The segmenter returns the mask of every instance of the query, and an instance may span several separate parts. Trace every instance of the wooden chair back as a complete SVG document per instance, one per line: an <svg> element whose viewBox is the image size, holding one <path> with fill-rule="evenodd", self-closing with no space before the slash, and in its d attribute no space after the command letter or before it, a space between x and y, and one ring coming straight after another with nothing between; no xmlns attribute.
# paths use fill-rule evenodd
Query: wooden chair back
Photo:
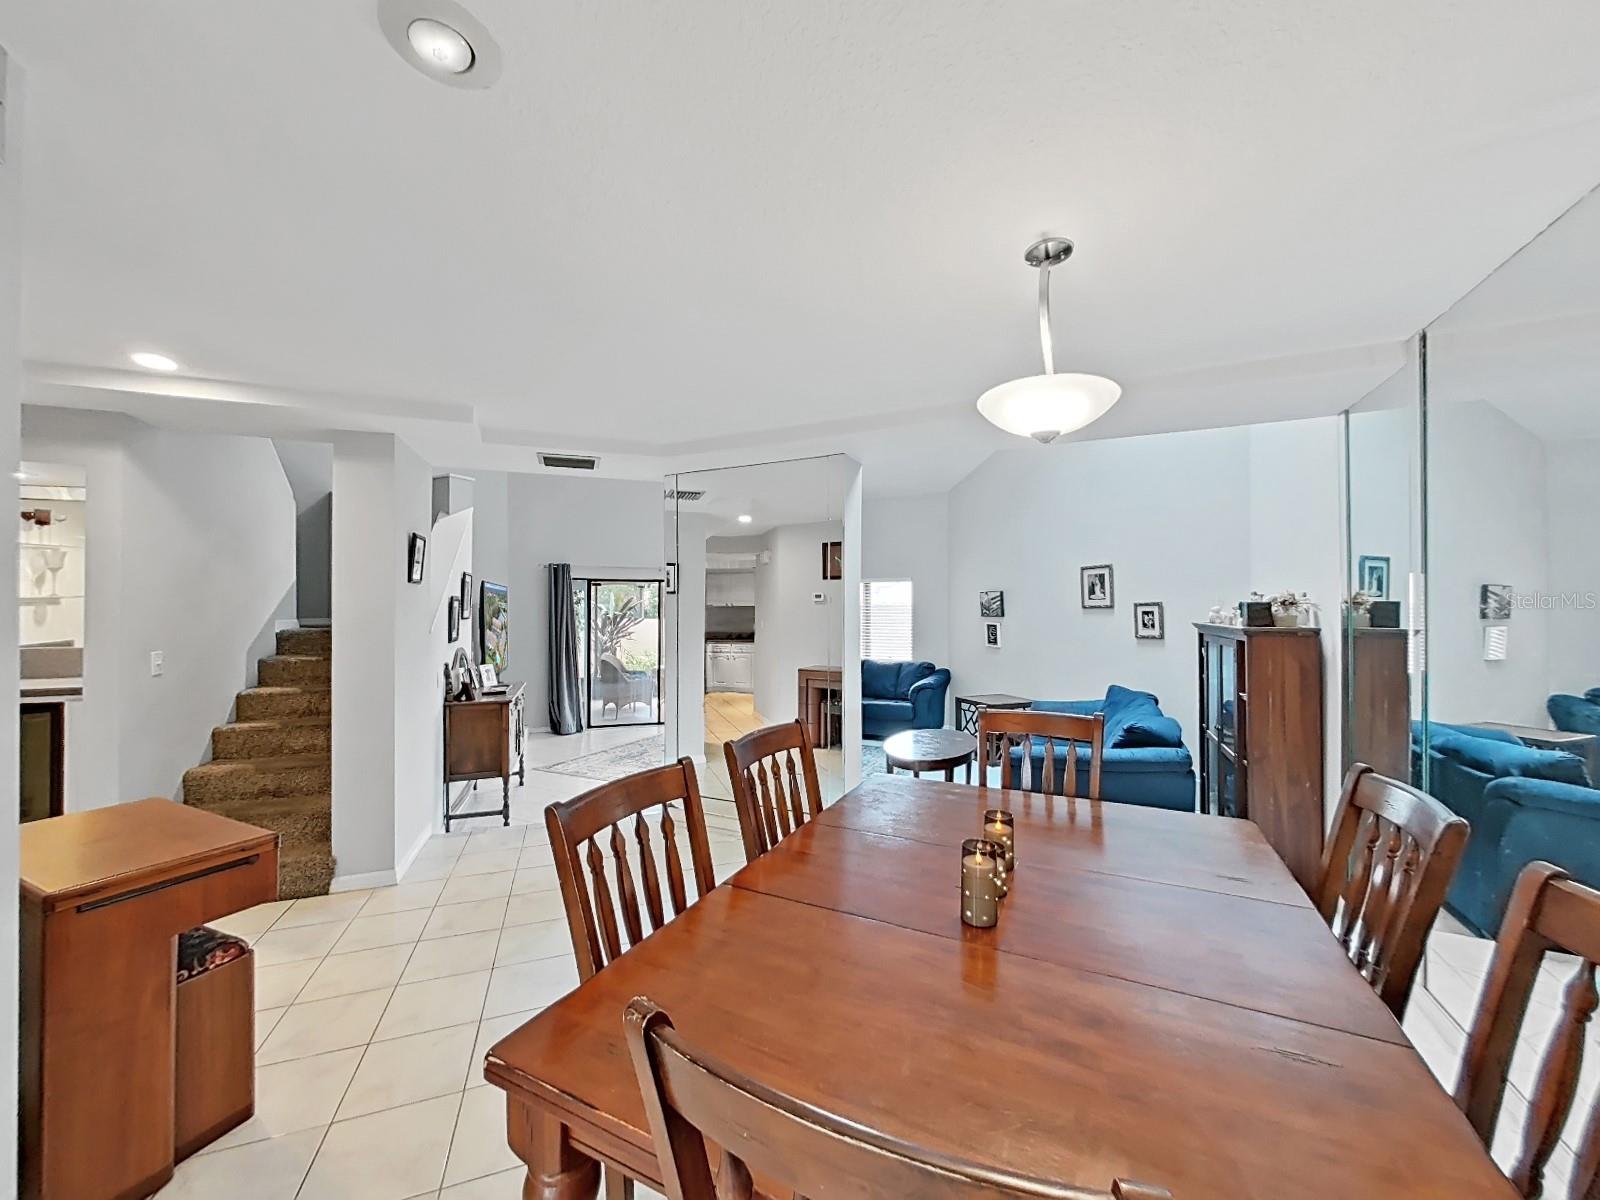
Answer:
<svg viewBox="0 0 1600 1200"><path fill-rule="evenodd" d="M647 916L651 932L666 923L662 876L666 879L665 894L675 917L689 905L679 842L678 816L685 828L697 899L715 887L704 815L693 763L688 757L608 783L546 809L546 822L580 977L586 981L625 950L647 936L642 923ZM647 817L655 814L661 841L659 862ZM629 835L640 878L636 884L630 856ZM611 876L608 880L604 849L610 849Z"/></svg>
<svg viewBox="0 0 1600 1200"><path fill-rule="evenodd" d="M1106 1190L1076 1188L939 1156L842 1119L765 1086L713 1060L683 1040L664 1011L643 997L632 1000L625 1013L626 1034L668 1200L719 1200L706 1142L722 1147L722 1200L750 1200L754 1192L751 1173L793 1189L796 1196L912 1196L928 1200L997 1200L1014 1197L1037 1197L1063 1200L1172 1200L1167 1190L1118 1180Z"/></svg>
<svg viewBox="0 0 1600 1200"><path fill-rule="evenodd" d="M811 738L803 722L796 722L764 728L723 744L747 858L751 862L823 810Z"/></svg>
<svg viewBox="0 0 1600 1200"><path fill-rule="evenodd" d="M1426 940L1460 860L1469 832L1468 823L1434 798L1358 763L1352 766L1345 779L1332 834L1325 850L1317 906L1349 958L1398 1019L1404 1015Z"/></svg>
<svg viewBox="0 0 1600 1200"><path fill-rule="evenodd" d="M1590 1018L1597 1005L1596 967L1600 957L1600 892L1567 879L1566 872L1547 862L1534 862L1521 871L1507 908L1469 1034L1455 1099L1487 1148L1492 1145L1514 1053L1545 954L1550 951L1575 955L1579 961L1562 997L1559 1014L1528 1096L1528 1115L1519 1154L1508 1176L1522 1197L1542 1195L1544 1171L1560 1139L1574 1104ZM1600 1195L1600 1106L1591 1095L1585 1128L1572 1144L1576 1150L1567 1195L1586 1200Z"/></svg>
<svg viewBox="0 0 1600 1200"><path fill-rule="evenodd" d="M1026 710L981 710L978 717L978 757L980 787L987 785L985 763L1000 762L1001 788L1043 791L1077 799L1078 773L1077 746L1085 745L1090 753L1087 799L1099 800L1104 749L1104 714L1081 715ZM1042 781L1034 777L1033 752L1035 739L1043 740ZM1056 743L1063 744L1064 764L1058 789L1055 767ZM1013 769L1011 748L1022 747L1018 769Z"/></svg>

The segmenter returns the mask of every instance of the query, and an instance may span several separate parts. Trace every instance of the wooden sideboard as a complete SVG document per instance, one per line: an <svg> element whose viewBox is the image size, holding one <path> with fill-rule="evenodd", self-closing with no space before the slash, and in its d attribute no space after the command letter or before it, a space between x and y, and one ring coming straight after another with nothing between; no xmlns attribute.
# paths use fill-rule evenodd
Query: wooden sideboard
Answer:
<svg viewBox="0 0 1600 1200"><path fill-rule="evenodd" d="M1323 670L1320 630L1312 628L1258 628L1197 624L1200 709L1200 811L1249 819L1255 823L1304 888L1312 889L1320 877L1324 830L1324 765Z"/></svg>
<svg viewBox="0 0 1600 1200"><path fill-rule="evenodd" d="M797 673L797 712L816 748L826 748L834 743L828 709L830 696L836 696L842 701L843 672L838 668L822 666L800 667Z"/></svg>
<svg viewBox="0 0 1600 1200"><path fill-rule="evenodd" d="M500 816L506 826L510 824L510 779L514 772L521 784L525 779L524 710L524 684L512 682L504 693L485 695L475 700L446 701L444 706L443 813L445 830L449 833L451 821L484 816ZM502 779L502 806L493 810L451 811L450 784L494 778Z"/></svg>
<svg viewBox="0 0 1600 1200"><path fill-rule="evenodd" d="M277 897L278 834L165 799L149 799L26 823L20 830L21 972L20 1039L21 1194L25 1200L120 1200L152 1194L172 1175L175 1158L175 939L183 931Z"/></svg>

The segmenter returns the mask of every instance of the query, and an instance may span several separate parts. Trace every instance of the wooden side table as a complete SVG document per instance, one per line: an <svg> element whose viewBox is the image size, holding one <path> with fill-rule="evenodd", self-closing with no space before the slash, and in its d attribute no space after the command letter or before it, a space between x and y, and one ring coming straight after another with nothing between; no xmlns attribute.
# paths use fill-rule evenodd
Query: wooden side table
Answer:
<svg viewBox="0 0 1600 1200"><path fill-rule="evenodd" d="M510 823L509 789L514 754L519 785L525 779L524 712L524 684L511 683L503 693L483 695L479 699L444 702L443 809L445 832L449 832L452 820L501 815L504 826ZM503 786L502 805L494 810L451 811L450 784L500 778Z"/></svg>
<svg viewBox="0 0 1600 1200"><path fill-rule="evenodd" d="M978 713L984 709L1016 710L1030 708L1032 699L1005 693L968 695L955 697L956 728L976 737L978 726Z"/></svg>
<svg viewBox="0 0 1600 1200"><path fill-rule="evenodd" d="M893 774L897 768L919 777L924 769L941 771L947 781L954 782L956 767L965 765L965 782L972 783L972 764L977 752L977 742L975 737L960 730L942 728L909 730L892 735L883 742L887 774Z"/></svg>
<svg viewBox="0 0 1600 1200"><path fill-rule="evenodd" d="M797 674L797 708L799 718L806 727L816 748L827 748L832 744L831 729L827 706L830 693L838 692L842 697L842 672L839 668L823 666L799 667Z"/></svg>

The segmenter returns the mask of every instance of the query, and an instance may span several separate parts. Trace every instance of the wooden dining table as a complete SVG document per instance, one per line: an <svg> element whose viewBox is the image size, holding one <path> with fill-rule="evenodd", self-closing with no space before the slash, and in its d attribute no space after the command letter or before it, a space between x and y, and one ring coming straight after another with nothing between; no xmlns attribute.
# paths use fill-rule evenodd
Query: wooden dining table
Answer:
<svg viewBox="0 0 1600 1200"><path fill-rule="evenodd" d="M1084 1187L1107 1188L1114 1177L1166 1187L1177 1200L1508 1199L1516 1195L1381 1001L1344 957L1307 897L1253 824L1246 821L880 775L869 779L631 950L488 1050L484 1076L507 1093L508 1143L529 1169L525 1198L592 1197L602 1162L660 1189L660 1174L623 1035L623 1008L638 995L662 1005L684 1037L734 1068L810 1104L932 1151ZM996 927L969 929L958 916L960 839L976 835L985 807L1008 808L1016 817L1016 869Z"/></svg>

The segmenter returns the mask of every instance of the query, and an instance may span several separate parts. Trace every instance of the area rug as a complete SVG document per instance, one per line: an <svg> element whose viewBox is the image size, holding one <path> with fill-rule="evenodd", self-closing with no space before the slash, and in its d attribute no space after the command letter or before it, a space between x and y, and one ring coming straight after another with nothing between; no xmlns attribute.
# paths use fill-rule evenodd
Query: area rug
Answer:
<svg viewBox="0 0 1600 1200"><path fill-rule="evenodd" d="M611 780L662 765L664 753L664 733L658 732L633 742L538 768L545 771L596 780Z"/></svg>
<svg viewBox="0 0 1600 1200"><path fill-rule="evenodd" d="M882 742L862 741L862 754L861 773L863 778L873 775L886 773L886 760Z"/></svg>

